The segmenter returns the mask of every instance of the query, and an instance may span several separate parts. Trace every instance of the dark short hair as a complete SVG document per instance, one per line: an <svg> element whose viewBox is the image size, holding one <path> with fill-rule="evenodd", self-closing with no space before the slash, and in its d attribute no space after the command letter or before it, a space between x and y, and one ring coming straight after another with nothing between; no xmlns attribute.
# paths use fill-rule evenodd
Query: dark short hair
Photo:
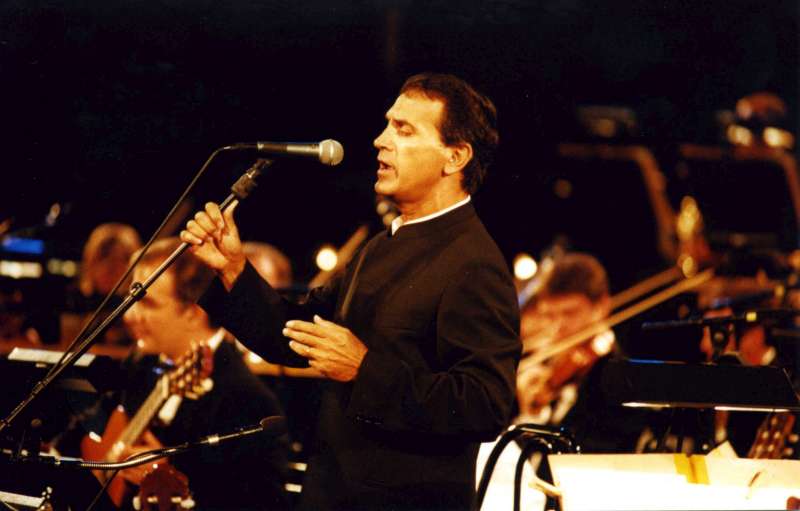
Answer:
<svg viewBox="0 0 800 511"><path fill-rule="evenodd" d="M556 260L552 269L545 279L541 294L547 296L562 296L568 294L578 294L586 296L594 304L609 294L609 285L606 271L600 262L594 257L588 254L575 252L565 254Z"/></svg>
<svg viewBox="0 0 800 511"><path fill-rule="evenodd" d="M188 252L183 252L167 270L175 275L175 297L184 304L194 304L202 295L214 277L213 271ZM182 242L175 236L158 240L151 245L140 262L140 264L159 264L167 258Z"/></svg>
<svg viewBox="0 0 800 511"><path fill-rule="evenodd" d="M469 143L473 150L473 157L463 170L462 188L469 193L475 193L485 177L488 168L492 162L499 141L496 108L489 98L479 93L463 80L450 74L422 73L408 78L401 88L400 94L418 92L429 98L442 101L444 105L439 131L444 145L451 146L462 143Z"/></svg>

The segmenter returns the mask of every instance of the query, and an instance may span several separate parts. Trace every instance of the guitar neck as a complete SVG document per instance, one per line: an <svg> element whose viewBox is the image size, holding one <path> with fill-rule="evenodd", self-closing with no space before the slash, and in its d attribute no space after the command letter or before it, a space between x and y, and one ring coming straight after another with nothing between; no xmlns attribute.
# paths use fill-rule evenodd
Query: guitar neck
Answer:
<svg viewBox="0 0 800 511"><path fill-rule="evenodd" d="M148 426L157 412L169 396L169 377L165 375L158 380L154 388L140 407L134 416L120 435L109 454L109 458L117 458L125 448L129 447L135 443Z"/></svg>

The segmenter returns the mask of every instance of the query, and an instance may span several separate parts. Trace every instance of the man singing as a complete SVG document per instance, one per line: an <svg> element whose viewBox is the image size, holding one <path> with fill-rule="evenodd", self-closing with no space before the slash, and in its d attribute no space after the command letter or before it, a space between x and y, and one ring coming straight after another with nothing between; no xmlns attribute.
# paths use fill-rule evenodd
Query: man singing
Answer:
<svg viewBox="0 0 800 511"><path fill-rule="evenodd" d="M313 289L300 305L285 301L247 264L233 217L234 205L223 213L211 202L188 223L180 238L193 245L192 251L220 276L200 302L207 311L259 355L273 362L298 366L309 365L321 371L329 380L321 401L316 447L311 455L302 501L304 509L468 509L473 495L478 442L492 439L508 422L515 398L515 372L521 349L518 337L519 320L513 283L502 255L476 214L469 197L480 185L498 142L495 108L490 100L453 75L423 74L408 78L386 116L387 126L374 142L379 154L375 192L393 198L401 212L389 231L380 233L363 246L346 269L321 288Z"/></svg>

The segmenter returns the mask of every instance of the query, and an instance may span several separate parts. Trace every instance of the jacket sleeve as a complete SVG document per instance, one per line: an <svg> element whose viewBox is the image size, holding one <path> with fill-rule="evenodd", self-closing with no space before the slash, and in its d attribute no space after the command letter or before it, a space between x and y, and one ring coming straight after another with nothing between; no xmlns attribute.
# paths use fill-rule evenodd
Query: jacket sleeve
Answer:
<svg viewBox="0 0 800 511"><path fill-rule="evenodd" d="M371 350L367 353L355 381L348 405L348 416L386 430L443 435L460 435L477 439L491 439L508 424L514 401L516 368L521 352L519 337L519 315L513 283L504 268L474 264L466 269L455 282L451 282L442 296L436 316L435 341L440 371L433 371L425 367L411 365L388 353Z"/></svg>
<svg viewBox="0 0 800 511"><path fill-rule="evenodd" d="M289 339L283 336L282 331L286 322L291 319L300 319L309 320L315 313L329 318L333 310L341 274L336 275L324 286L311 290L301 304L292 303L280 296L256 271L249 262L229 293L216 278L198 303L209 315L211 321L224 327L249 349L270 362L295 367L308 367L307 360L293 352L288 346Z"/></svg>

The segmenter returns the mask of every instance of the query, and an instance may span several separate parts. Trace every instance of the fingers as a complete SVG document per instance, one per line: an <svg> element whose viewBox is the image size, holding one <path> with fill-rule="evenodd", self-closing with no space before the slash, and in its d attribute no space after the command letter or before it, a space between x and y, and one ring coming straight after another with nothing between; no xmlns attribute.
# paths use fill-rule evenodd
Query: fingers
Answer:
<svg viewBox="0 0 800 511"><path fill-rule="evenodd" d="M301 356L308 357L310 353L311 348L299 342L294 341L290 341L289 344L290 349Z"/></svg>
<svg viewBox="0 0 800 511"><path fill-rule="evenodd" d="M185 230L181 231L180 236L182 241L195 245L201 245L205 241L209 241L213 239L219 240L224 233L231 233L239 236L233 218L233 213L239 201L235 199L223 213L217 204L212 202L206 203L204 210L197 212L193 218L187 222Z"/></svg>
<svg viewBox="0 0 800 511"><path fill-rule="evenodd" d="M211 240L211 234L204 229L196 220L189 220L186 225L185 231L194 236L194 239L198 239L202 242L203 241Z"/></svg>
<svg viewBox="0 0 800 511"><path fill-rule="evenodd" d="M289 338L308 346L316 347L321 345L321 343L324 339L320 336L301 331L290 328L283 328L283 335Z"/></svg>
<svg viewBox="0 0 800 511"><path fill-rule="evenodd" d="M218 229L213 220L209 216L206 212L202 211L198 211L195 215L193 220L197 225L201 229L205 232L210 236L218 239L221 234L221 229Z"/></svg>
<svg viewBox="0 0 800 511"><path fill-rule="evenodd" d="M286 323L286 330L306 333L311 334L317 337L326 337L326 326L300 320L291 320Z"/></svg>
<svg viewBox="0 0 800 511"><path fill-rule="evenodd" d="M198 245L198 246L203 244L203 239L198 237L187 230L180 231L180 237L181 241L194 245Z"/></svg>
<svg viewBox="0 0 800 511"><path fill-rule="evenodd" d="M344 330L345 328L335 323L328 321L324 319L318 315L314 315L313 319L314 323L323 327Z"/></svg>
<svg viewBox="0 0 800 511"><path fill-rule="evenodd" d="M217 204L212 202L208 202L205 206L205 211L209 219L215 226L215 230L222 231L225 226L225 222L222 214Z"/></svg>

